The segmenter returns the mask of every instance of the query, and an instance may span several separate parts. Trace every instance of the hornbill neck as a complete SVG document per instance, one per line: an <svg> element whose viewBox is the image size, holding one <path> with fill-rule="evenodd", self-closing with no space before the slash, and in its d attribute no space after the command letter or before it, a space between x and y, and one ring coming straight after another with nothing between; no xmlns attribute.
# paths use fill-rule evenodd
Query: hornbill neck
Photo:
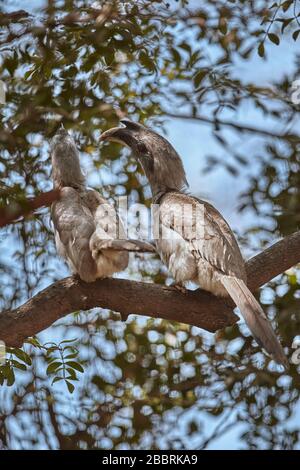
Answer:
<svg viewBox="0 0 300 470"><path fill-rule="evenodd" d="M52 176L54 188L72 187L76 189L83 189L85 186L85 180L84 176L81 171L80 166L78 167L74 161L67 162L62 163L60 160L58 165L54 158L52 156Z"/></svg>
<svg viewBox="0 0 300 470"><path fill-rule="evenodd" d="M142 166L151 188L153 202L158 202L166 193L175 192L185 192L188 186L182 165L175 165L169 162L169 164L160 158L154 156L154 161L150 169L146 167L149 162L145 162L145 159L138 158L138 159Z"/></svg>
<svg viewBox="0 0 300 470"><path fill-rule="evenodd" d="M51 145L52 175L53 182L55 188L69 187L73 187L77 189L85 188L85 178L81 170L79 156L74 140L64 129L60 129L56 134L52 140Z"/></svg>
<svg viewBox="0 0 300 470"><path fill-rule="evenodd" d="M135 154L137 159L143 168L146 176L148 178L152 193L153 200L159 200L165 193L172 192L184 192L187 190L188 186L184 169L180 158L176 151L167 143L169 147L163 146L161 142L158 144L152 140L149 147L152 148L152 152L148 154L146 153Z"/></svg>

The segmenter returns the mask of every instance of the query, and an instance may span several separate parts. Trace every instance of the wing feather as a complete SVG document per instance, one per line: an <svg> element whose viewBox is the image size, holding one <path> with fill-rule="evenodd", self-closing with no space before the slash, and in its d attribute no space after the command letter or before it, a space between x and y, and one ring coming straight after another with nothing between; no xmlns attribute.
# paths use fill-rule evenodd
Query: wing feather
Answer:
<svg viewBox="0 0 300 470"><path fill-rule="evenodd" d="M51 209L51 216L54 226L56 234L56 242L58 250L66 259L73 271L77 272L81 278L87 282L90 282L96 279L97 267L89 248L89 244L91 236L95 230L95 224L91 213L86 205L83 204L78 191L70 187L64 187L61 192L61 198L52 204Z"/></svg>
<svg viewBox="0 0 300 470"><path fill-rule="evenodd" d="M222 273L228 275L235 276L246 281L246 276L243 259L238 245L234 235L228 224L222 216L213 206L206 202L186 194L172 192L165 195L161 202L159 212L161 222L163 226L172 228L175 232L179 233L188 245L190 250L197 259L201 258L208 262L210 265ZM181 218L183 229L179 230L178 224L171 220L173 213L177 221Z"/></svg>

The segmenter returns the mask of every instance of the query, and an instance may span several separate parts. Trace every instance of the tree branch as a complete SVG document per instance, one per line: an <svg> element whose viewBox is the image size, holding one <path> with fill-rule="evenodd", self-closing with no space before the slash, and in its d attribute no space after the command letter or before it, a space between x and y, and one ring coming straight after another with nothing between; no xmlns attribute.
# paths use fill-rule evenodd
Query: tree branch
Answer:
<svg viewBox="0 0 300 470"><path fill-rule="evenodd" d="M42 193L34 198L25 199L13 202L5 207L0 208L0 228L11 223L20 217L27 215L37 209L43 206L49 206L53 202L59 198L60 193L61 192L57 189Z"/></svg>
<svg viewBox="0 0 300 470"><path fill-rule="evenodd" d="M79 310L86 310L97 307L106 308L121 313L123 320L130 314L143 315L191 324L213 332L224 327L234 324L238 318L232 311L233 305L230 300L219 299L207 292L200 290L183 294L173 288L154 284L130 281L119 279L104 279L88 284L75 277L68 277L51 285L14 310L0 313L0 339L10 346L21 346L25 339L45 329L57 320L72 312ZM300 231L281 240L251 259L246 264L249 288L253 291L294 265L300 262Z"/></svg>
<svg viewBox="0 0 300 470"><path fill-rule="evenodd" d="M215 119L200 115L187 115L175 113L167 112L165 110L164 114L169 117L179 119L193 121L200 121L210 125L225 126L230 127L238 131L251 133L263 135L263 136L281 139L285 139L287 138L295 141L299 141L299 136L292 134L277 133L269 130L258 127L254 127L242 124L238 124L233 121Z"/></svg>

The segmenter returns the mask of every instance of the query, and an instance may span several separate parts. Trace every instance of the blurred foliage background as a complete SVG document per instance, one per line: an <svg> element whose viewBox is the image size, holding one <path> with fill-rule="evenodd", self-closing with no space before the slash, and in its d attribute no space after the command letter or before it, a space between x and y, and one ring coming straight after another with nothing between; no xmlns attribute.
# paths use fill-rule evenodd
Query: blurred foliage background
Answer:
<svg viewBox="0 0 300 470"><path fill-rule="evenodd" d="M0 106L0 205L51 189L48 142L62 122L72 131L81 153L90 184L108 197L127 194L131 201L149 203L150 192L146 180L128 152L117 145L106 146L99 150L98 139L102 131L117 124L120 117L126 115L166 133L171 118L179 127L186 121L194 121L200 129L207 125L216 150L211 152L206 140L196 139L193 144L205 166L196 176L201 189L204 182L216 180L221 192L224 172L232 175L232 190L246 173L246 183L239 197L239 217L248 219L247 230L235 225L242 247L248 254L263 248L269 242L300 229L299 106L294 80L300 79L300 1L291 0L272 3L266 0L190 1L138 0L89 2L84 0L38 1L24 2L0 1L0 78L6 90L6 103ZM260 351L242 323L219 333L217 338L196 328L166 321L132 317L124 324L117 313L96 309L69 315L19 349L9 350L6 364L0 367L0 449L64 449L91 448L110 449L143 448L147 449L258 448L295 449L300 447L299 366L293 364L286 374ZM0 230L1 308L8 309L20 304L44 287L69 273L56 255L48 208ZM293 341L300 333L299 270L295 267L277 278L261 291L261 300L290 355ZM161 283L170 282L167 271L153 255L145 255L134 260L123 276ZM267 85L259 76L261 64L269 69L273 57L277 65L286 53L291 59L288 69L272 73ZM251 139L255 142L250 153L242 144ZM251 79L245 79L242 69L249 70Z"/></svg>

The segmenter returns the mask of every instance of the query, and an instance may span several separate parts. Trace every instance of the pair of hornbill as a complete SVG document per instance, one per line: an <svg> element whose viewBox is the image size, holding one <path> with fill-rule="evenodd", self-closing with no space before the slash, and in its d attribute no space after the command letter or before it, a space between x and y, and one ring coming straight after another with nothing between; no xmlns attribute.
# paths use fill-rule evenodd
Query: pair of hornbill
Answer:
<svg viewBox="0 0 300 470"><path fill-rule="evenodd" d="M123 118L120 126L106 131L100 136L101 141L114 141L129 147L142 167L151 186L153 201L157 205L159 222L165 229L164 235L155 239L155 248L174 278L176 285L183 286L186 282L191 281L219 297L230 297L239 308L255 339L276 361L287 367L288 362L281 346L262 308L246 285L246 277L245 264L233 232L223 217L212 205L189 194L187 190L188 184L181 159L170 143L162 136L138 123ZM154 246L138 240L126 240L124 230L117 216L111 218L111 224L118 224L118 236L107 237L107 217L103 217L103 207L114 211L111 205L96 191L86 187L85 179L80 166L79 155L74 140L62 127L52 139L51 152L54 187L61 189L61 198L52 204L51 213L55 231L55 239L58 253L66 259L73 272L78 274L83 281L91 282L99 278L109 277L114 273L126 269L128 262L128 251L151 251ZM195 226L197 208L202 215L201 237L193 230L180 234L175 225L170 222L170 212L182 218L181 208L188 204L193 210L182 216L190 220L183 220L188 226ZM117 229L110 232L117 233Z"/></svg>

